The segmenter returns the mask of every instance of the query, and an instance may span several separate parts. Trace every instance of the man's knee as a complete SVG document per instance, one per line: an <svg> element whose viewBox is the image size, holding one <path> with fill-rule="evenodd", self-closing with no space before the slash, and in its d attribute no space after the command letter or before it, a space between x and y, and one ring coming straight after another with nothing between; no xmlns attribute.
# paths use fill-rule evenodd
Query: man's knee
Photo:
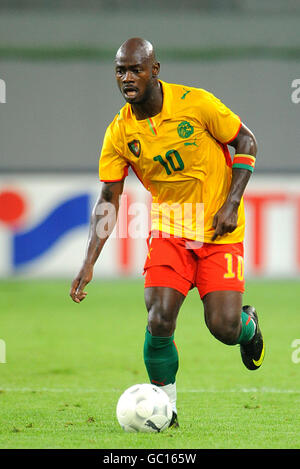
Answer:
<svg viewBox="0 0 300 469"><path fill-rule="evenodd" d="M159 304L158 302L154 302L148 309L148 328L150 333L154 336L168 337L173 334L176 326L176 320L173 319L172 315L168 309L164 308L163 304Z"/></svg>
<svg viewBox="0 0 300 469"><path fill-rule="evenodd" d="M234 291L218 291L207 294L203 299L205 318L206 323L211 333L220 341L228 345L233 345L237 343L241 330L242 293Z"/></svg>
<svg viewBox="0 0 300 469"><path fill-rule="evenodd" d="M155 287L151 288L147 288L148 291L145 294L145 300L148 313L148 327L149 331L153 336L168 337L174 333L176 325L177 316L184 297L178 292L168 288L164 289L160 287Z"/></svg>
<svg viewBox="0 0 300 469"><path fill-rule="evenodd" d="M206 320L207 325L211 333L219 340L224 343L228 345L236 345L237 341L240 334L241 323L240 316L240 312L230 312L226 314L225 312L216 310L216 311L210 313Z"/></svg>

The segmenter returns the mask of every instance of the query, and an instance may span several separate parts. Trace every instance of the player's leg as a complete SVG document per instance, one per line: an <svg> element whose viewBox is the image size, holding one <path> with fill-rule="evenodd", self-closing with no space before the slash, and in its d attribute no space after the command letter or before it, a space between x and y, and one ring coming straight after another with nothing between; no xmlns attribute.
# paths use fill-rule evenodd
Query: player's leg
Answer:
<svg viewBox="0 0 300 469"><path fill-rule="evenodd" d="M205 320L211 333L219 340L228 345L240 344L242 358L245 365L248 369L253 370L259 368L262 363L264 356L264 344L261 332L258 323L257 313L252 306L246 306L242 307L242 293L237 291L216 291L206 294L203 299Z"/></svg>
<svg viewBox="0 0 300 469"><path fill-rule="evenodd" d="M163 386L165 391L171 389L176 380L176 375L178 368L178 351L174 339L174 335L177 317L179 310L185 298L183 294L171 288L161 287L150 287L145 289L145 301L148 313L148 322L146 330L144 346L144 359L146 367L151 383L159 386ZM175 408L176 395L168 397L172 397Z"/></svg>
<svg viewBox="0 0 300 469"><path fill-rule="evenodd" d="M146 330L144 346L144 360L150 381L157 386L162 386L164 390L168 395L172 404L174 419L177 418L177 413L176 402L177 398L176 387L176 376L178 369L178 350L174 340L174 335L177 317L181 306L184 300L185 295L175 289L166 287L147 287L145 290L145 302L148 313L148 322ZM170 268L165 267L166 271Z"/></svg>
<svg viewBox="0 0 300 469"><path fill-rule="evenodd" d="M144 349L144 359L149 378L152 383L162 387L169 397L173 407L173 417L177 419L176 400L176 375L178 368L178 351L174 341L174 334L178 313L186 295L191 288L196 268L196 258L191 251L186 249L185 241L177 238L160 238L154 237L151 242L145 265L145 301L148 313L148 321L145 338Z"/></svg>
<svg viewBox="0 0 300 469"><path fill-rule="evenodd" d="M254 336L256 329L256 323L248 312L244 311L242 305L242 293L237 291L214 291L216 292L211 292L204 296L203 300L205 320L209 330L216 338L227 345L244 344L248 343Z"/></svg>
<svg viewBox="0 0 300 469"><path fill-rule="evenodd" d="M196 283L203 303L206 323L212 334L219 340L228 345L240 344L241 353L243 362L248 369L257 369L262 363L264 356L264 344L258 321L257 314L253 306L242 306L242 302L244 287L243 248L242 242L230 245L207 245L198 253L199 259Z"/></svg>
<svg viewBox="0 0 300 469"><path fill-rule="evenodd" d="M241 332L241 322L242 300L242 293L237 291L215 291L207 294L202 298L204 309L205 322L211 333L220 341L228 345L236 345ZM254 327L251 322L252 330ZM254 330L250 331L253 335Z"/></svg>
<svg viewBox="0 0 300 469"><path fill-rule="evenodd" d="M176 322L179 310L186 296L176 289L165 287L146 287L144 293L145 302L148 313L148 322L147 329L153 336L164 337L173 335L176 327Z"/></svg>

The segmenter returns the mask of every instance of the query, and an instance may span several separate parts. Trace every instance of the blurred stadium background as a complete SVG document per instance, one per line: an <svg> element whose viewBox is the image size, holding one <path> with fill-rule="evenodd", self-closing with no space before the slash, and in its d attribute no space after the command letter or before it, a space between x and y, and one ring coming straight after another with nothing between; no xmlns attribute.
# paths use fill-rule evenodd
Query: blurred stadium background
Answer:
<svg viewBox="0 0 300 469"><path fill-rule="evenodd" d="M0 402L0 447L9 448L290 448L299 447L299 372L300 355L299 322L300 221L299 115L300 111L300 37L299 32L300 0L126 0L0 0ZM124 237L109 240L96 266L95 275L98 279L88 287L89 298L78 307L68 297L69 284L81 265L86 246L91 209L101 188L98 178L98 160L105 129L124 102L115 84L113 60L116 50L123 41L132 36L143 36L155 44L163 80L201 87L211 91L240 116L257 137L259 149L256 169L246 192L246 270L248 282L244 301L257 306L267 345L266 364L254 375L241 366L239 351L216 341L206 329L197 292L191 292L180 316L176 336L181 362L178 380L180 433L153 438L122 433L115 418L115 406L122 391L133 384L147 380L142 354L146 317L141 276L145 255L148 217L145 213L133 237L125 237L136 215L128 210L134 202L143 202L149 207L149 197L137 179L131 174L127 177L119 227Z"/></svg>
<svg viewBox="0 0 300 469"><path fill-rule="evenodd" d="M299 0L172 0L146 2L113 0L0 0L0 67L1 91L0 116L0 277L53 277L72 278L80 267L87 240L90 211L100 190L98 178L98 157L106 127L124 103L114 81L113 58L118 46L129 37L140 36L147 38L155 45L161 65L161 78L166 81L201 87L211 91L240 116L257 137L259 148L256 171L248 188L246 198L247 229L246 236L246 270L249 277L297 277L300 272L300 180L299 153L300 71ZM99 277L140 276L146 250L145 239L124 239L110 239L94 274ZM147 193L131 174L126 181L126 202L148 201ZM123 217L130 219L124 202Z"/></svg>

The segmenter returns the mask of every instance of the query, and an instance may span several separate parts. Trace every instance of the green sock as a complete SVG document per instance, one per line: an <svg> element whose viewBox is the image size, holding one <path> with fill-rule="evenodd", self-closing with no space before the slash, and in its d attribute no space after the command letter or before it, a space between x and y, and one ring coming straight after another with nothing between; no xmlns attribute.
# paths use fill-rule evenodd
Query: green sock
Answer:
<svg viewBox="0 0 300 469"><path fill-rule="evenodd" d="M253 337L255 333L256 327L256 325L254 321L251 317L250 315L243 311L242 311L241 315L241 319L242 325L241 332L237 342L239 344L245 344L249 342Z"/></svg>
<svg viewBox="0 0 300 469"><path fill-rule="evenodd" d="M151 383L160 386L164 386L175 382L176 375L178 368L178 352L174 340L174 334L170 337L162 337L152 336L147 328L146 333L144 347L144 360Z"/></svg>

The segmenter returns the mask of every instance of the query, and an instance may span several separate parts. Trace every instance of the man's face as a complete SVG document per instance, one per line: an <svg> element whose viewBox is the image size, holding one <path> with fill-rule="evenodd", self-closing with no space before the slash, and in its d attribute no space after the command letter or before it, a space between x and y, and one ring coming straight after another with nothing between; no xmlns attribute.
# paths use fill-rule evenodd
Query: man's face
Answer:
<svg viewBox="0 0 300 469"><path fill-rule="evenodd" d="M153 86L153 76L156 76L156 64L154 64L148 59L144 59L138 54L130 56L123 54L116 57L115 66L115 74L118 85L121 92L126 101L131 104L136 104L141 103L150 97Z"/></svg>

